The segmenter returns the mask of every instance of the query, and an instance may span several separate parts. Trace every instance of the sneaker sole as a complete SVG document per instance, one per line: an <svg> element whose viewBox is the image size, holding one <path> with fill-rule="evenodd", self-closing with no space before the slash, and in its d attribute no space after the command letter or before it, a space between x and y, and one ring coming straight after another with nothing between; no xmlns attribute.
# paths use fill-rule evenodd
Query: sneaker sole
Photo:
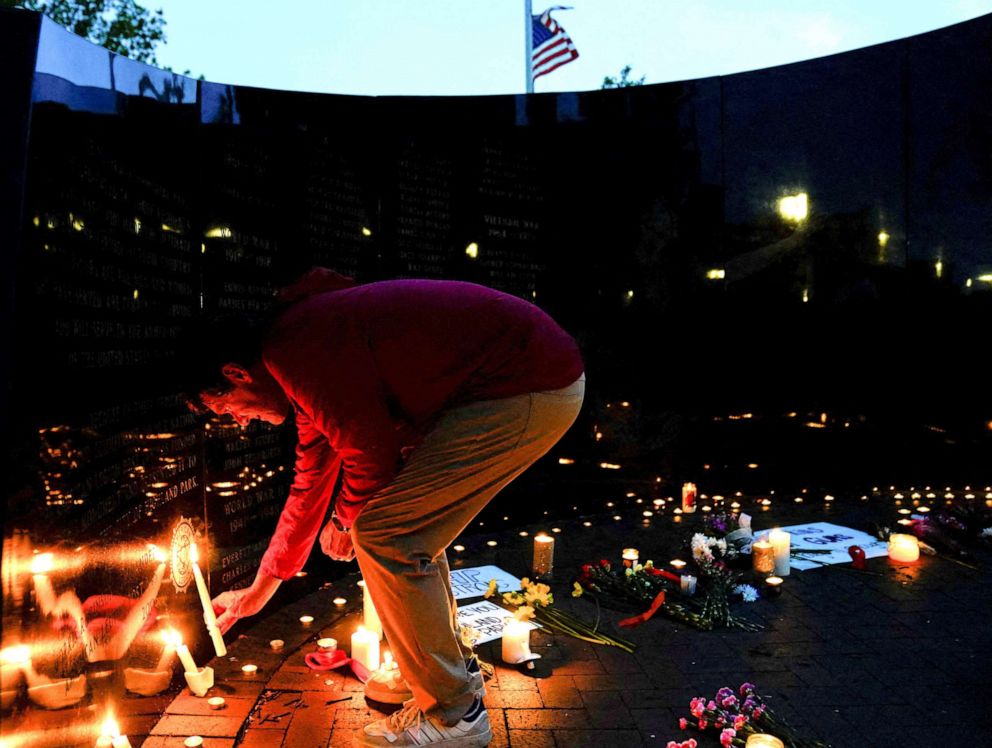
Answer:
<svg viewBox="0 0 992 748"><path fill-rule="evenodd" d="M443 748L484 748L492 742L493 735L491 725L486 731L478 734L464 736L427 744L431 746L439 746ZM366 735L361 727L356 731L353 743L354 748L380 748L388 743L384 737L382 742L366 742Z"/></svg>
<svg viewBox="0 0 992 748"><path fill-rule="evenodd" d="M380 692L383 698L377 698L377 695L371 695L367 690L365 693L366 700L376 703L387 704L402 704L414 697L411 691L387 691ZM487 691L484 679L478 676L473 676L473 693L479 695L480 698L485 698Z"/></svg>

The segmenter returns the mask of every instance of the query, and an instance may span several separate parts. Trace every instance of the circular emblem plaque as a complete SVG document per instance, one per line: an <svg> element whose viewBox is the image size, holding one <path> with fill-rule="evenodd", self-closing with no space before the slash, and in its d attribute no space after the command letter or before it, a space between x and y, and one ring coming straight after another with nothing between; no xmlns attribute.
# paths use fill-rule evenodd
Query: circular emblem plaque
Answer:
<svg viewBox="0 0 992 748"><path fill-rule="evenodd" d="M181 517L173 532L171 547L172 562L171 567L171 574L173 583L177 592L185 592L193 579L192 565L190 559L190 546L195 542L196 534L190 519Z"/></svg>

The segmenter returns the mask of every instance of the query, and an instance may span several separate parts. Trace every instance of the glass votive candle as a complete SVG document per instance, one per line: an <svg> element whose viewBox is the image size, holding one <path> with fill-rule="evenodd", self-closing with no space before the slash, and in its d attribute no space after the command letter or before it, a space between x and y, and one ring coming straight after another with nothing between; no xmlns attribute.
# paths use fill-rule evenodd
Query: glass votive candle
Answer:
<svg viewBox="0 0 992 748"><path fill-rule="evenodd" d="M692 575L682 575L680 578L680 586L682 594L689 596L694 595L696 590L697 578Z"/></svg>
<svg viewBox="0 0 992 748"><path fill-rule="evenodd" d="M300 623L302 624L304 628L309 628L312 623L314 619L313 616L308 615L304 615L299 618Z"/></svg>
<svg viewBox="0 0 992 748"><path fill-rule="evenodd" d="M551 574L553 570L553 563L555 543L554 537L543 532L536 534L534 540L532 563L532 571L535 576L540 577L546 576Z"/></svg>
<svg viewBox="0 0 992 748"><path fill-rule="evenodd" d="M275 639L270 641L270 648L274 651L280 651L284 648L285 642L280 639Z"/></svg>
<svg viewBox="0 0 992 748"><path fill-rule="evenodd" d="M757 540L752 545L752 562L753 570L759 574L772 574L774 570L774 547L768 540Z"/></svg>
<svg viewBox="0 0 992 748"><path fill-rule="evenodd" d="M254 676L258 670L258 666L254 664L247 664L241 667L242 673L248 676Z"/></svg>
<svg viewBox="0 0 992 748"><path fill-rule="evenodd" d="M770 576L765 579L764 586L765 592L768 597L776 597L780 595L782 590L782 586L784 581L780 576Z"/></svg>
<svg viewBox="0 0 992 748"><path fill-rule="evenodd" d="M622 558L624 567L629 568L636 564L639 559L639 551L635 548L625 548L622 552Z"/></svg>
<svg viewBox="0 0 992 748"><path fill-rule="evenodd" d="M334 638L327 637L316 640L318 641L316 643L320 652L331 652L336 650L337 646L337 642Z"/></svg>

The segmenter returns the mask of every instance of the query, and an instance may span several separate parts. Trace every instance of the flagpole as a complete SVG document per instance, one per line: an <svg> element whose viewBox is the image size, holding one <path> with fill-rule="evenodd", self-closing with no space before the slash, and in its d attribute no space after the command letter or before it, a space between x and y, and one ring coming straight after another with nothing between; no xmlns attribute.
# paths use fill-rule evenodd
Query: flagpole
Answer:
<svg viewBox="0 0 992 748"><path fill-rule="evenodd" d="M526 55L525 60L526 93L530 94L534 92L533 65L532 61L533 47L533 31L532 0L525 0L525 51Z"/></svg>

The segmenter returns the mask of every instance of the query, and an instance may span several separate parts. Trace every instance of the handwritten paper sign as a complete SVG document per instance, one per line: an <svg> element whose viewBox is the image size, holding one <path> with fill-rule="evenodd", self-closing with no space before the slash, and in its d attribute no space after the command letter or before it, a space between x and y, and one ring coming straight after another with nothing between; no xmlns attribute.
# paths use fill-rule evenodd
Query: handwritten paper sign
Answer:
<svg viewBox="0 0 992 748"><path fill-rule="evenodd" d="M851 563L851 557L848 552L848 548L853 545L860 546L868 559L887 555L887 544L871 535L857 530L824 522L806 524L779 528L791 534L791 542L792 554L790 564L791 570L807 570L826 564ZM818 553L803 557L798 549L803 548L829 550L831 553Z"/></svg>
<svg viewBox="0 0 992 748"><path fill-rule="evenodd" d="M487 590L490 580L495 578L500 592L516 591L521 588L520 579L513 576L496 566L490 565L479 567L451 570L450 574L452 590L456 600L483 596Z"/></svg>
<svg viewBox="0 0 992 748"><path fill-rule="evenodd" d="M479 632L480 636L477 643L485 643L502 637L504 619L513 617L512 612L487 600L458 608L458 621L461 626L467 626ZM526 624L532 630L540 627L540 625L528 620Z"/></svg>

